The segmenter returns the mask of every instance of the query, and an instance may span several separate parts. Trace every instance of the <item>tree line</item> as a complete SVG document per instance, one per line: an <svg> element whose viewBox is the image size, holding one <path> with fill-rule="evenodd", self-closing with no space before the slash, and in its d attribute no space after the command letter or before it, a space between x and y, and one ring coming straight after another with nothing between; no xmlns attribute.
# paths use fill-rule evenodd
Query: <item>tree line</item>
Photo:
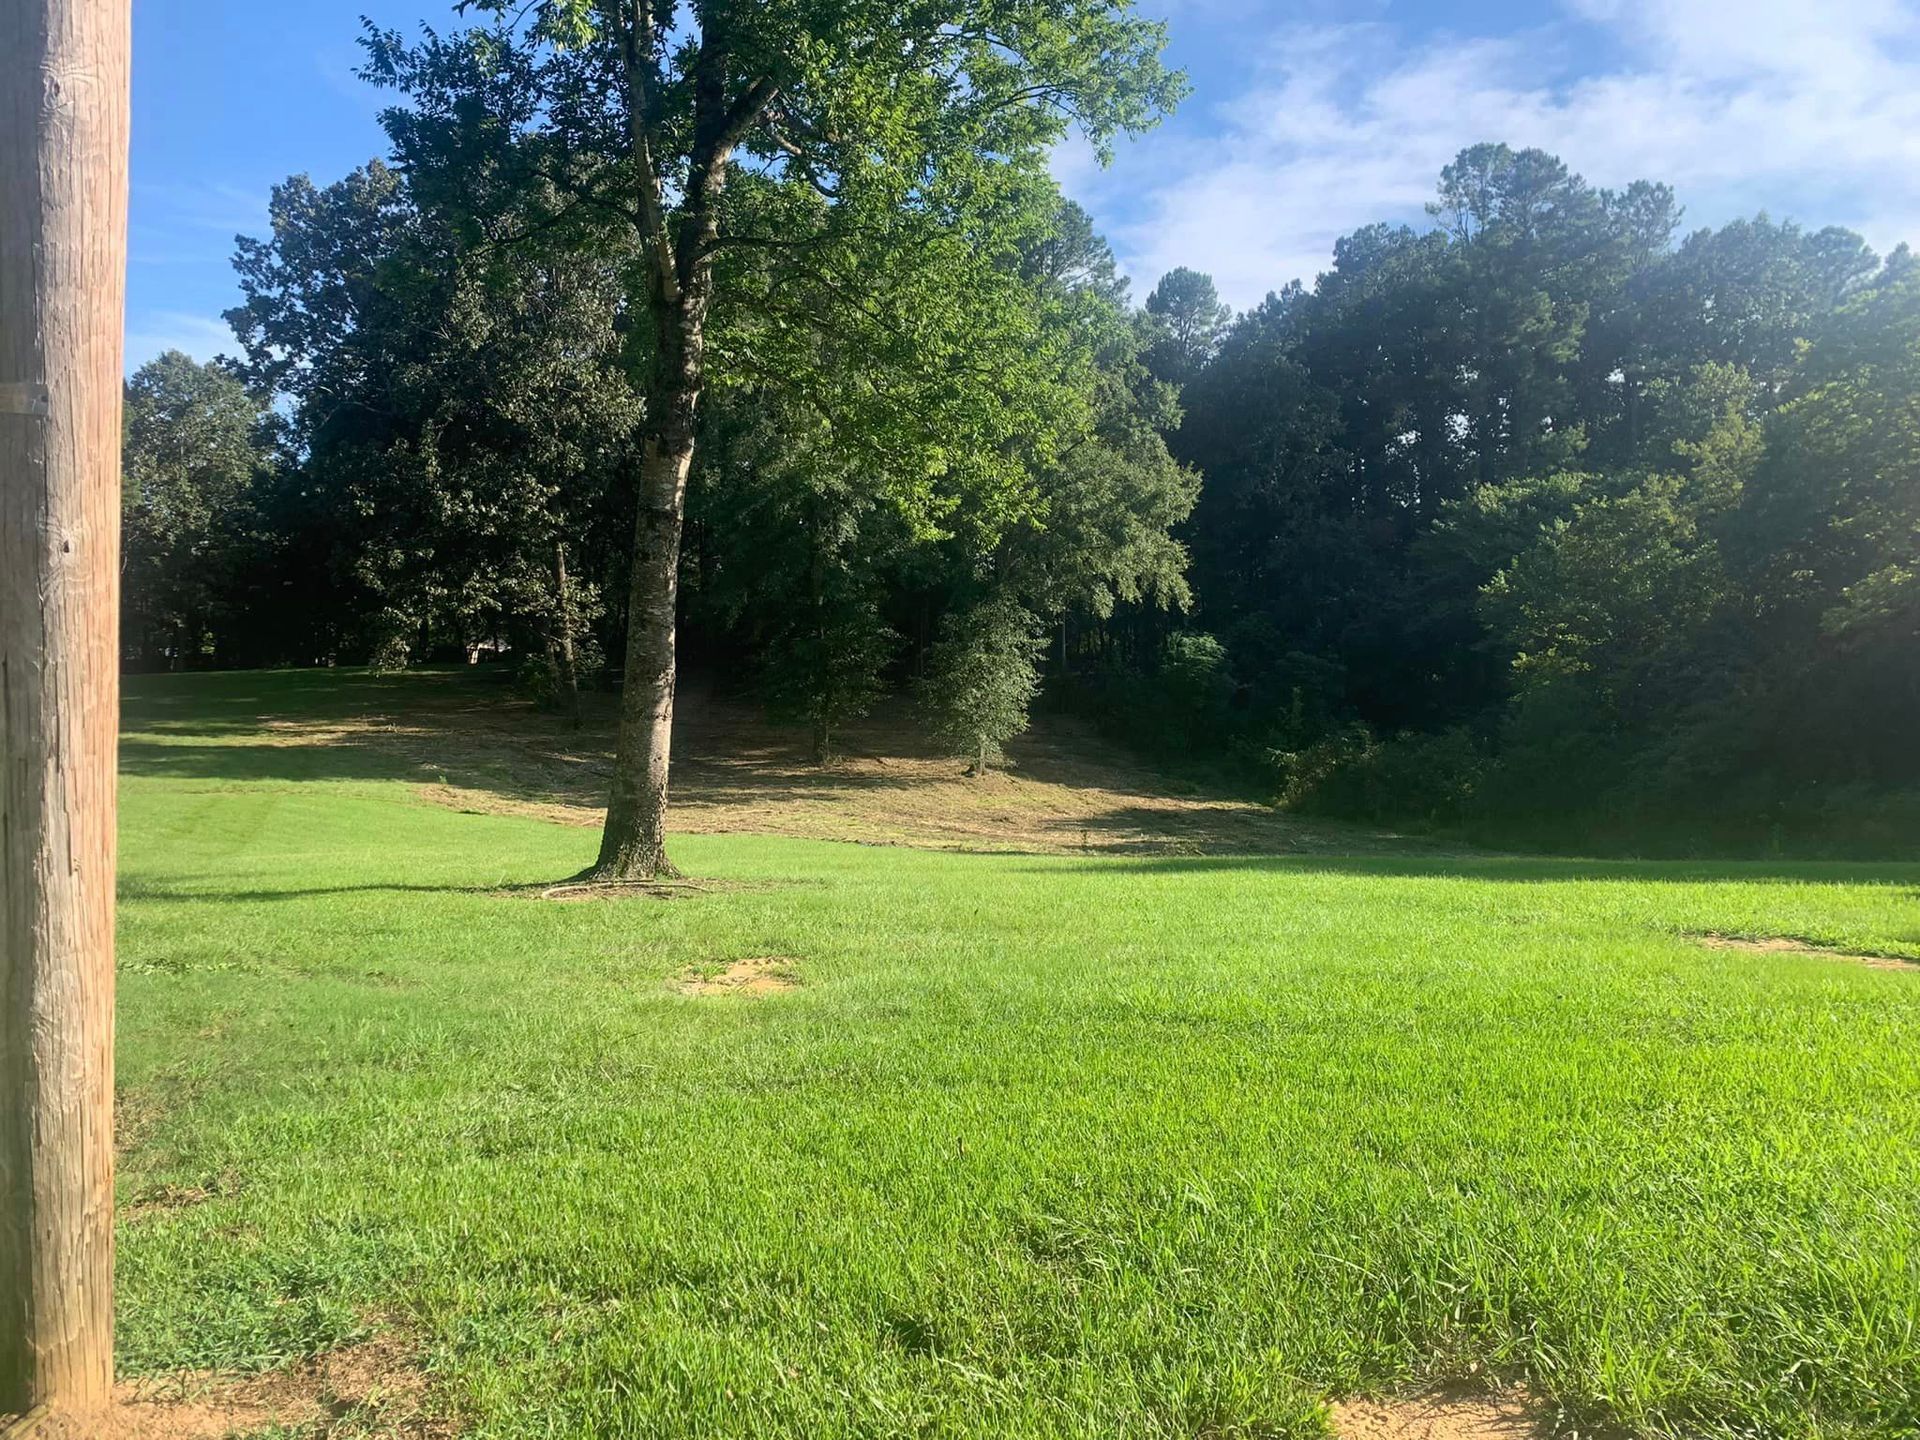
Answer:
<svg viewBox="0 0 1920 1440"><path fill-rule="evenodd" d="M1042 693L1150 752L1211 767L1298 809L1553 842L1662 847L1912 845L1920 825L1920 270L1904 248L1881 261L1856 235L1755 219L1686 235L1666 186L1594 189L1545 153L1475 146L1441 174L1429 227L1370 226L1340 240L1328 272L1233 318L1203 275L1173 271L1136 308L1107 246L1046 174L1047 149L1075 125L1097 141L1150 124L1182 88L1157 62L1161 33L1114 3L794 7L775 20L717 7L555 0L443 37L367 32L368 75L398 92L384 119L394 154L324 188L297 176L274 190L271 234L238 245L237 356L211 366L163 355L128 383L126 526L127 659L139 665L410 664L500 645L543 701L574 712L580 686L620 682L621 744L601 878L661 873L673 687L679 655L747 677L774 715L807 725L819 757L888 690L913 688L930 725L971 768L988 766Z"/></svg>
<svg viewBox="0 0 1920 1440"><path fill-rule="evenodd" d="M1791 847L1883 851L1920 846L1920 271L1904 246L1882 261L1854 233L1753 219L1684 235L1673 192L1658 184L1596 190L1547 154L1486 144L1465 152L1441 174L1429 230L1374 225L1345 238L1313 289L1293 286L1225 325L1203 279L1171 275L1160 292L1192 321L1174 359L1186 413L1172 449L1206 479L1188 527L1197 622L1188 634L1147 635L1130 661L1171 679L1170 717L1132 711L1148 744L1200 726L1295 807L1377 820L1420 821L1506 838L1651 850Z"/></svg>

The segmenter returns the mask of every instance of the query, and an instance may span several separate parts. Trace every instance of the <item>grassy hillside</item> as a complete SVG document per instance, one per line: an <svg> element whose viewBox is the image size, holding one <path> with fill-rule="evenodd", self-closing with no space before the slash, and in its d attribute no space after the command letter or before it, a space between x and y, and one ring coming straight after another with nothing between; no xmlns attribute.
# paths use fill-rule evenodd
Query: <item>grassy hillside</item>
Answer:
<svg viewBox="0 0 1920 1440"><path fill-rule="evenodd" d="M1920 1434L1920 969L1705 946L1697 936L1786 937L1853 952L1920 958L1920 867L1608 864L1395 853L1379 838L1297 830L1285 855L954 853L739 833L686 835L677 857L714 887L687 899L558 902L531 891L591 858L592 831L509 810L541 803L524 754L464 750L443 712L484 701L449 680L308 676L163 678L129 684L121 924L121 1368L130 1373L271 1367L375 1333L403 1337L430 1380L432 1423L471 1437L1311 1436L1325 1433L1324 1401L1449 1377L1524 1379L1562 1421L1653 1434L1834 1437ZM796 987L699 995L685 981L753 958ZM775 797L740 773L740 812L847 814L816 794ZM312 1423L327 1434L384 1433L378 1411L333 1411Z"/></svg>

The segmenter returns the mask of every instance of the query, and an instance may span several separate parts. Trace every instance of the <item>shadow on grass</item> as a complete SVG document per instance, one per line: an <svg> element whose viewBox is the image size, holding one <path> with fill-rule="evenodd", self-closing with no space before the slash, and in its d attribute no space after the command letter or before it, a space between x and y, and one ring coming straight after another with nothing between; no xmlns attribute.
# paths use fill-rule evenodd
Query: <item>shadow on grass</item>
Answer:
<svg viewBox="0 0 1920 1440"><path fill-rule="evenodd" d="M426 778L419 764L377 747L350 742L249 744L222 745L157 743L123 738L120 749L121 774L148 778L299 782L336 780L373 781Z"/></svg>
<svg viewBox="0 0 1920 1440"><path fill-rule="evenodd" d="M1303 819L1157 776L1070 720L1051 719L1009 747L1013 769L983 781L966 781L898 704L847 730L844 763L812 764L802 733L768 726L752 707L727 701L696 681L685 686L676 720L674 792L683 829L865 839L943 849L1097 856L1159 875L1237 869L1544 883L1586 879L1683 883L1768 880L1885 885L1920 885L1920 863L1762 859L1624 860L1501 854L1337 822ZM238 672L130 677L126 682L122 772L135 777L261 784L327 781L412 782L451 808L519 813L576 824L597 823L611 776L615 699L605 694L584 695L585 725L575 730L518 695L500 667L415 670L392 676L349 670Z"/></svg>
<svg viewBox="0 0 1920 1440"><path fill-rule="evenodd" d="M1163 855L1102 857L1101 870L1160 875L1257 873L1292 875L1323 873L1390 878L1460 879L1499 883L1534 884L1598 881L1688 884L1710 883L1788 882L1911 888L1920 902L1920 862L1870 862L1839 860L1713 859L1655 860L1503 855L1466 852L1430 854Z"/></svg>
<svg viewBox="0 0 1920 1440"><path fill-rule="evenodd" d="M398 894L499 896L502 892L500 886L449 884L440 885L381 882L352 885L281 888L198 888L191 885L161 885L122 875L115 891L119 902L151 902L239 904L386 893Z"/></svg>
<svg viewBox="0 0 1920 1440"><path fill-rule="evenodd" d="M477 693L505 694L509 677L492 669L420 669L392 675L345 668L129 675L122 679L122 718L124 727L135 730L171 724L203 733L220 728L247 728L275 718L311 721L407 708L435 695L465 695L470 701Z"/></svg>

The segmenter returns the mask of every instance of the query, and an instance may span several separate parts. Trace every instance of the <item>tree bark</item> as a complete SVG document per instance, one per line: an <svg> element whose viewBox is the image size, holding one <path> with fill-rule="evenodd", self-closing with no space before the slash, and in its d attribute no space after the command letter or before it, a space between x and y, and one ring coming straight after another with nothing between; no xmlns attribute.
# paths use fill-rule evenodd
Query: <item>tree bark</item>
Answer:
<svg viewBox="0 0 1920 1440"><path fill-rule="evenodd" d="M130 0L11 0L0 7L0 752L6 759L0 783L0 1410L86 1412L109 1400L112 1362L112 1045L120 470L130 44Z"/></svg>
<svg viewBox="0 0 1920 1440"><path fill-rule="evenodd" d="M686 486L694 453L710 274L697 268L669 301L656 285L654 303L659 339L655 367L648 391L628 604L628 628L613 780L599 855L585 878L616 883L678 876L665 848L675 686L678 569Z"/></svg>
<svg viewBox="0 0 1920 1440"><path fill-rule="evenodd" d="M816 663L826 667L826 671L810 678L820 687L812 697L816 710L812 741L813 763L824 767L831 762L831 728L835 696L827 650L825 615L825 503L817 493L809 504L808 526L810 547L809 566L809 599L812 605Z"/></svg>
<svg viewBox="0 0 1920 1440"><path fill-rule="evenodd" d="M687 416L687 425L657 424L645 442L628 606L628 630L613 781L599 855L587 878L613 883L677 876L667 855L665 830L676 675L676 624L678 561L686 484L694 449L691 415L696 395L677 397Z"/></svg>
<svg viewBox="0 0 1920 1440"><path fill-rule="evenodd" d="M575 618L564 541L555 545L555 571L557 622L555 626L555 682L559 706L572 728L579 729L581 718L578 672L575 643Z"/></svg>

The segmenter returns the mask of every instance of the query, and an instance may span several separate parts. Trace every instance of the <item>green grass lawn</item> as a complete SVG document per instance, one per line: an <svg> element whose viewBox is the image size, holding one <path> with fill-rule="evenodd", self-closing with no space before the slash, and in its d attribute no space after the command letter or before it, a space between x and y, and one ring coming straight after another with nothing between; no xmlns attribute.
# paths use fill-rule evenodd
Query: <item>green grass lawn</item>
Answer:
<svg viewBox="0 0 1920 1440"><path fill-rule="evenodd" d="M682 866L738 885L697 899L544 903L502 889L566 876L592 857L592 831L423 805L407 782L257 745L263 697L319 713L344 703L325 675L130 681L120 943L120 1368L266 1367L391 1324L417 1335L437 1387L472 1437L1319 1436L1325 1399L1474 1374L1524 1379L1572 1420L1651 1435L1920 1435L1920 972L1702 948L1689 935L1714 930L1920 957L1920 867L1421 859L1166 859L950 854L742 836L687 837ZM669 983L690 966L787 956L804 984L772 997L689 998Z"/></svg>

